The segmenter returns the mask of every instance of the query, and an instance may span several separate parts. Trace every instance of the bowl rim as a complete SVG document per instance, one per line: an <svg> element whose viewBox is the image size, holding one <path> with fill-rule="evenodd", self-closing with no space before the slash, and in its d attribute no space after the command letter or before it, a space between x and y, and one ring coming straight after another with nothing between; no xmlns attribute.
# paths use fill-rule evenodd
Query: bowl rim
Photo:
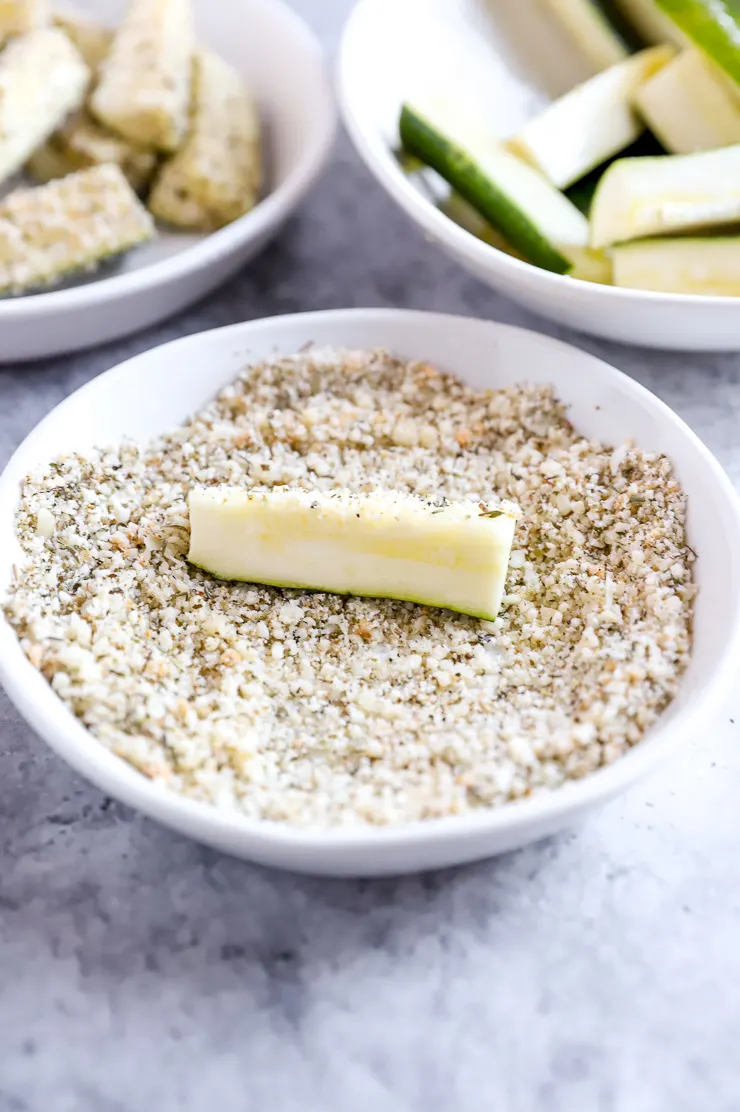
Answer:
<svg viewBox="0 0 740 1112"><path fill-rule="evenodd" d="M477 834L510 834L566 817L603 803L648 773L661 759L696 732L735 686L740 658L740 589L730 621L730 631L716 670L668 722L658 720L648 741L636 745L616 762L552 791L472 814L416 821L383 827L307 828L261 819L254 819L176 794L159 783L150 780L102 746L62 702L24 654L14 631L0 610L0 681L12 702L31 727L63 760L102 790L160 822L203 841L221 845L224 837L246 855L263 845L301 852L372 852L379 849L457 843ZM83 399L128 376L134 366L155 359L165 351L187 357L188 348L208 343L211 337L248 345L251 334L301 322L310 325L362 319L369 326L402 319L420 329L433 319L451 328L485 324L490 329L536 337L553 349L576 351L597 366L604 385L625 386L637 404L649 405L680 431L707 465L717 493L727 508L736 544L740 546L740 497L718 461L688 425L651 391L601 359L560 340L516 326L455 315L391 309L348 309L300 313L249 321L176 339L136 355L86 383L56 406L24 439L0 476L0 506L14 512L18 502L16 472L50 427Z"/></svg>
<svg viewBox="0 0 740 1112"><path fill-rule="evenodd" d="M740 301L737 296L672 293L606 285L551 272L509 255L467 231L446 215L413 186L393 158L390 148L380 139L387 158L378 153L377 145L369 135L356 114L352 92L352 64L350 56L362 22L378 0L358 0L343 28L335 66L335 79L340 115L355 148L368 169L405 212L429 234L486 270L536 286L544 296L572 291L573 296L591 300L595 306L611 302L684 307L694 305L713 308L717 312L737 311Z"/></svg>
<svg viewBox="0 0 740 1112"><path fill-rule="evenodd" d="M310 141L283 182L259 201L252 210L223 228L208 234L169 257L148 263L140 268L62 289L46 291L0 300L0 328L4 321L38 317L52 313L88 309L131 295L137 295L206 269L239 244L257 239L276 225L293 210L320 172L334 140L337 124L337 111L325 56L318 39L305 21L283 0L251 0L284 26L284 33L292 36L297 46L311 59L321 79L321 97L316 99L314 124Z"/></svg>

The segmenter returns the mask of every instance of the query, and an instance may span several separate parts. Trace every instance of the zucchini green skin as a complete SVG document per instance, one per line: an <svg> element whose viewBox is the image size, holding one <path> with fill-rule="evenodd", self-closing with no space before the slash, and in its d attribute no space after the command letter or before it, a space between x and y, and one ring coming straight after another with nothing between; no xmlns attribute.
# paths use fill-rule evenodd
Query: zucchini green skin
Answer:
<svg viewBox="0 0 740 1112"><path fill-rule="evenodd" d="M511 245L531 263L554 273L567 274L572 264L543 237L536 226L516 206L516 202L499 189L464 150L434 128L405 104L401 110L400 135L404 149L435 170L492 225L498 228Z"/></svg>
<svg viewBox="0 0 740 1112"><path fill-rule="evenodd" d="M656 6L698 47L726 72L729 77L740 85L740 5L734 0L655 0Z"/></svg>

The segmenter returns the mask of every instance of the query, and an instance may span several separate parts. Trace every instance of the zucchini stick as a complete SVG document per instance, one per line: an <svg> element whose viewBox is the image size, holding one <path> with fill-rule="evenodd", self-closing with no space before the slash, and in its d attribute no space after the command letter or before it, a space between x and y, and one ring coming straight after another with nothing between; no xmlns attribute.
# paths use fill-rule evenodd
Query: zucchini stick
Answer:
<svg viewBox="0 0 740 1112"><path fill-rule="evenodd" d="M113 31L101 23L72 12L62 10L53 12L53 23L67 35L92 71L96 73L109 51L113 36Z"/></svg>
<svg viewBox="0 0 740 1112"><path fill-rule="evenodd" d="M38 182L44 183L67 174L98 165L111 164L118 165L134 190L140 193L144 191L151 180L157 163L156 153L150 149L136 145L98 124L85 110L74 116L41 147L31 156L26 165L27 172Z"/></svg>
<svg viewBox="0 0 740 1112"><path fill-rule="evenodd" d="M654 134L658 136L668 151L675 154L688 154L698 151L709 150L740 143L740 100L729 91L727 75L698 49L691 48L685 51L636 90L633 103Z"/></svg>
<svg viewBox="0 0 740 1112"><path fill-rule="evenodd" d="M153 150L123 138L95 120L84 107L72 115L50 139L32 155L26 166L27 172L37 181L43 183L76 171L105 163L113 163L119 166L136 192L143 192L151 180L156 166L157 157ZM112 42L113 32L103 25L72 13L54 13L54 22L74 44L96 78Z"/></svg>
<svg viewBox="0 0 740 1112"><path fill-rule="evenodd" d="M631 52L633 45L628 36L615 26L603 10L598 0L544 0L574 42L597 71L603 70L625 59Z"/></svg>
<svg viewBox="0 0 740 1112"><path fill-rule="evenodd" d="M57 282L74 272L89 269L151 238L154 233L154 223L116 166L108 165L80 172L48 185L15 191L0 202L0 293L20 293Z"/></svg>
<svg viewBox="0 0 740 1112"><path fill-rule="evenodd" d="M545 174L556 187L564 189L636 141L644 130L644 124L632 107L632 97L643 82L660 72L674 56L673 48L664 46L646 49L598 74L551 104L541 113L526 124L520 133L507 142L510 149Z"/></svg>
<svg viewBox="0 0 740 1112"><path fill-rule="evenodd" d="M185 136L190 101L194 39L193 17L189 0L131 0L126 16L115 34L111 48L101 67L99 82L90 100L91 112L104 124L129 140L167 152L176 151Z"/></svg>
<svg viewBox="0 0 740 1112"><path fill-rule="evenodd" d="M430 111L403 104L400 119L400 137L406 152L419 158L436 171L491 224L500 231L513 248L532 263L557 273L566 273L572 268L564 248L570 245L585 246L588 239L588 222L575 206L538 171L522 161L489 135L486 128L478 120L450 119L447 108L438 105Z"/></svg>
<svg viewBox="0 0 740 1112"><path fill-rule="evenodd" d="M654 0L658 9L670 19L684 35L717 64L736 85L740 84L740 14L734 0Z"/></svg>
<svg viewBox="0 0 740 1112"><path fill-rule="evenodd" d="M210 51L202 50L195 55L190 130L183 147L164 164L155 182L149 200L150 210L160 219L177 226L205 231L210 231L226 225L249 211L257 203L261 174L260 129L256 104L237 71Z"/></svg>
<svg viewBox="0 0 740 1112"><path fill-rule="evenodd" d="M0 45L8 39L46 26L49 22L50 16L48 0L0 0Z"/></svg>
<svg viewBox="0 0 740 1112"><path fill-rule="evenodd" d="M259 493L231 487L192 489L189 498L191 532L189 561L220 578L379 598L398 599L441 607L491 620L495 619L501 603L516 524L521 513L515 506L492 508L473 502L436 503L389 491L355 496L342 492L312 492L288 489Z"/></svg>
<svg viewBox="0 0 740 1112"><path fill-rule="evenodd" d="M81 105L90 79L90 72L77 50L61 30L50 27L31 32L12 41L0 56L0 182L20 169L29 156L55 130L68 114Z"/></svg>
<svg viewBox="0 0 740 1112"><path fill-rule="evenodd" d="M740 237L646 239L612 248L614 284L623 287L670 293L679 293L710 296L740 296Z"/></svg>
<svg viewBox="0 0 740 1112"><path fill-rule="evenodd" d="M621 159L613 163L604 174L595 193L590 214L590 241L592 247L608 247L613 244L652 236L683 233L704 228L718 228L740 221L740 144L717 150L688 155L670 155L665 157Z"/></svg>

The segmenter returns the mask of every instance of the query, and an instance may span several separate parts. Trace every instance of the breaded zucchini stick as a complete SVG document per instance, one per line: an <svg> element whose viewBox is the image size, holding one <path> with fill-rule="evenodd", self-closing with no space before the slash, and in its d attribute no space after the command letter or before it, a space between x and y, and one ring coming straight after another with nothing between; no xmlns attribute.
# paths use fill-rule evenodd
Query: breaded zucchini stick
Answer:
<svg viewBox="0 0 740 1112"><path fill-rule="evenodd" d="M118 165L134 190L139 193L143 192L151 180L157 163L157 157L154 151L131 143L100 125L84 111L75 115L45 144L36 151L26 164L26 171L37 181L43 183L76 171L94 166L112 163Z"/></svg>
<svg viewBox="0 0 740 1112"><path fill-rule="evenodd" d="M109 165L86 170L44 186L16 191L0 202L0 293L20 293L58 282L75 271L90 269L152 238L154 231L154 222L117 167Z"/></svg>
<svg viewBox="0 0 740 1112"><path fill-rule="evenodd" d="M19 170L30 155L84 99L91 73L77 50L62 31L52 27L30 32L13 40L0 55L0 182Z"/></svg>
<svg viewBox="0 0 740 1112"><path fill-rule="evenodd" d="M57 149L52 138L35 152L25 165L25 172L38 183L45 184L55 179L64 177L73 171L65 154Z"/></svg>
<svg viewBox="0 0 740 1112"><path fill-rule="evenodd" d="M184 137L187 125L192 75L192 62L195 40L190 0L130 0L128 11L114 37L110 52L102 64L99 82L90 100L90 108L94 116L113 130L132 141L167 152L176 150Z"/></svg>
<svg viewBox="0 0 740 1112"><path fill-rule="evenodd" d="M63 31L70 39L92 71L96 73L107 55L113 38L113 30L100 23L71 11L58 10L53 12L53 23Z"/></svg>
<svg viewBox="0 0 740 1112"><path fill-rule="evenodd" d="M150 209L159 219L181 227L210 231L226 225L250 210L258 201L261 173L260 127L256 103L237 71L211 51L199 50L195 58L190 128L183 147L165 163L155 181L149 200Z"/></svg>
<svg viewBox="0 0 740 1112"><path fill-rule="evenodd" d="M50 17L48 0L0 0L0 45L10 38L43 27L48 24Z"/></svg>
<svg viewBox="0 0 740 1112"><path fill-rule="evenodd" d="M109 162L119 165L133 188L138 192L143 192L151 181L158 159L154 151L123 138L95 120L85 108L71 116L49 140L32 155L26 166L27 172L38 181L44 183L78 170ZM103 25L72 13L56 12L53 21L72 41L96 77L113 39L113 32Z"/></svg>

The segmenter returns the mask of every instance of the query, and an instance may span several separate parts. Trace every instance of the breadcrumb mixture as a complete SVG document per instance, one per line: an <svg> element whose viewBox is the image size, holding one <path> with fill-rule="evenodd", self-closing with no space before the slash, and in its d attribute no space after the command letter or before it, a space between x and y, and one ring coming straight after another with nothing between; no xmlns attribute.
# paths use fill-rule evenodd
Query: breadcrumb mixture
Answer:
<svg viewBox="0 0 740 1112"><path fill-rule="evenodd" d="M131 444L60 459L26 480L17 525L26 558L4 608L29 659L103 745L177 792L255 817L305 825L384 824L467 813L554 788L612 762L638 741L674 695L691 650L692 555L684 536L685 499L668 459L624 444L615 448L586 440L573 429L550 387L524 385L493 391L475 390L425 364L403 362L387 352L310 351L252 367L183 427L144 447ZM495 624L409 603L348 598L216 581L188 565L187 493L193 486L217 483L316 490L404 490L423 497L515 502L522 507L502 611Z"/></svg>

